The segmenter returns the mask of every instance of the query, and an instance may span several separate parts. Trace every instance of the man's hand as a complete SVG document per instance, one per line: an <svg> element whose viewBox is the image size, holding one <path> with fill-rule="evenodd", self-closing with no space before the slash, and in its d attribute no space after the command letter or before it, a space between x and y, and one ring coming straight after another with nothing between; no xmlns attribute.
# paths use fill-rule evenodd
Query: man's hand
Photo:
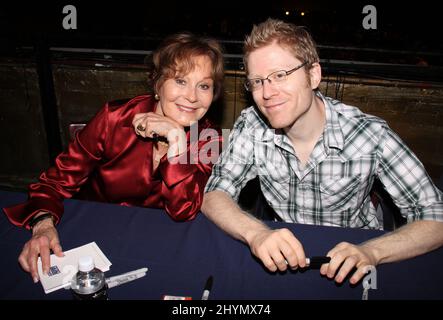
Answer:
<svg viewBox="0 0 443 320"><path fill-rule="evenodd" d="M39 279L37 265L38 256L40 255L42 260L42 269L45 274L49 273L50 261L50 251L52 250L57 256L61 257L64 255L60 245L57 231L51 219L46 219L37 223L33 228L33 233L32 237L24 246L18 260L23 269L28 272L31 273L34 283L38 283Z"/></svg>
<svg viewBox="0 0 443 320"><path fill-rule="evenodd" d="M276 230L262 229L255 234L255 236L251 238L249 245L253 254L258 257L269 270L273 272L278 270L283 271L287 270L288 266L292 269L296 269L298 267L306 267L306 257L302 245L295 237L292 232L287 229L278 229Z"/></svg>
<svg viewBox="0 0 443 320"><path fill-rule="evenodd" d="M331 257L330 263L322 265L320 272L321 274L326 276L331 279L333 278L338 283L342 283L348 274L355 268L357 269L350 278L350 283L355 284L361 280L366 275L369 266L375 266L378 264L375 257L371 252L370 248L363 245L355 245L345 242L341 242L331 250L328 252L327 256Z"/></svg>

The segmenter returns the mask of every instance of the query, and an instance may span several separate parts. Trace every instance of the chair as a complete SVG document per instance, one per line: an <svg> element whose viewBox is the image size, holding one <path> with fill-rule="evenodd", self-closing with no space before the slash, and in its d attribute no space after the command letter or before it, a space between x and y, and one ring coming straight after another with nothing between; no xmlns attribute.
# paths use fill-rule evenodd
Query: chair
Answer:
<svg viewBox="0 0 443 320"><path fill-rule="evenodd" d="M443 174L442 174L437 182L437 184L436 184L438 188L442 191L443 191Z"/></svg>
<svg viewBox="0 0 443 320"><path fill-rule="evenodd" d="M273 208L269 205L261 190L259 190L257 194L258 194L255 205L254 216L261 220L266 221L274 221L276 220L281 221L281 220L275 212Z"/></svg>
<svg viewBox="0 0 443 320"><path fill-rule="evenodd" d="M271 221L275 220L276 215L273 209L269 205L266 200L261 190L260 186L260 182L258 176L247 183L240 193L238 200L238 204L242 210L246 211L260 220Z"/></svg>
<svg viewBox="0 0 443 320"><path fill-rule="evenodd" d="M406 224L407 220L401 215L400 211L393 201L390 195L384 188L381 182L377 178L373 185L370 193L371 197L371 200L377 211L382 210L383 226L384 231L391 231L396 229L405 224Z"/></svg>
<svg viewBox="0 0 443 320"><path fill-rule="evenodd" d="M75 134L79 131L83 129L86 125L86 123L72 123L70 124L69 125L69 134L70 140L73 140L75 138Z"/></svg>

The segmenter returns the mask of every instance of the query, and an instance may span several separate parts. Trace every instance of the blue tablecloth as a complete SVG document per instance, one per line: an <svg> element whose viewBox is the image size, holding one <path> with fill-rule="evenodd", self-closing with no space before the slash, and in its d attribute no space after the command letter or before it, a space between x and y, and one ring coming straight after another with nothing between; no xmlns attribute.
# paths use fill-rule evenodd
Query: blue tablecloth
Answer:
<svg viewBox="0 0 443 320"><path fill-rule="evenodd" d="M362 283L352 287L348 282L341 285L321 276L318 270L310 270L279 273L270 273L252 256L247 246L225 234L200 213L194 221L180 223L174 222L161 210L136 207L125 207L116 205L76 200L66 200L64 217L58 227L63 248L66 250L95 241L112 263L111 270L105 273L107 277L143 267L149 267L148 276L109 290L110 299L161 299L163 295L189 296L195 299L200 299L207 278L212 275L215 280L209 299L362 299ZM425 255L405 261L377 267L377 289L369 290L369 299L443 299L443 248ZM17 258L24 244L30 238L30 233L9 223L5 215L0 216L0 248L2 256L0 260L0 299L72 299L69 291L62 289L46 295L40 283L34 284L28 274L21 270ZM286 227L293 231L302 243L308 256L324 255L337 243L343 241L358 243L380 235L379 231L315 226L270 222L272 228ZM0 207L12 205L25 200L26 194L0 191Z"/></svg>

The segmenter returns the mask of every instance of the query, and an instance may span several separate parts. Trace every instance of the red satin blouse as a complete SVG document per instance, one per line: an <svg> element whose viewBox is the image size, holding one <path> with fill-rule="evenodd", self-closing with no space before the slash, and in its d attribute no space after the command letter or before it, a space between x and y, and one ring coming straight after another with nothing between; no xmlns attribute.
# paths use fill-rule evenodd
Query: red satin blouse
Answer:
<svg viewBox="0 0 443 320"><path fill-rule="evenodd" d="M204 188L212 169L213 161L206 163L200 159L185 163L170 163L165 154L157 168L153 171L153 141L136 135L132 123L135 114L155 111L156 102L151 95L137 96L129 101L107 103L69 145L68 150L62 153L56 158L55 165L40 175L39 182L29 185L29 198L27 202L3 209L13 224L26 227L31 218L41 210L53 213L58 223L63 213L63 200L75 195L76 198L114 203L129 206L141 206L165 209L172 219L182 221L193 219L201 207ZM190 132L187 131L188 151L180 157L194 155L202 149L209 155L215 150L221 152L221 135L219 129L217 137L212 137L190 144ZM207 118L199 121L198 132L212 127L212 123Z"/></svg>

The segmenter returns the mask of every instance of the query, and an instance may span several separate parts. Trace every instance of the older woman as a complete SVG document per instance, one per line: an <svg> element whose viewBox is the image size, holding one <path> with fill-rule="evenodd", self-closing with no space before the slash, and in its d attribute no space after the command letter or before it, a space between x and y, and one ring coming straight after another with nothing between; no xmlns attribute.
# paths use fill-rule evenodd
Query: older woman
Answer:
<svg viewBox="0 0 443 320"><path fill-rule="evenodd" d="M193 137L192 131L200 133L214 126L205 116L212 103L221 94L223 77L223 57L220 45L214 39L200 38L188 33L180 33L166 38L151 56L149 75L150 85L153 94L136 97L127 101L108 102L69 145L68 150L57 157L55 165L40 175L39 182L30 185L28 202L3 209L12 223L32 230L32 237L25 245L18 259L24 270L31 273L34 282L38 282L37 257L42 256L43 271L48 272L50 249L58 256L63 255L55 226L63 214L63 199L73 197L97 201L104 201L121 205L163 208L173 220L182 221L193 219L200 209L204 187L211 171L213 160L217 158L221 142L221 134L210 134L201 139ZM205 158L199 157L201 150Z"/></svg>

